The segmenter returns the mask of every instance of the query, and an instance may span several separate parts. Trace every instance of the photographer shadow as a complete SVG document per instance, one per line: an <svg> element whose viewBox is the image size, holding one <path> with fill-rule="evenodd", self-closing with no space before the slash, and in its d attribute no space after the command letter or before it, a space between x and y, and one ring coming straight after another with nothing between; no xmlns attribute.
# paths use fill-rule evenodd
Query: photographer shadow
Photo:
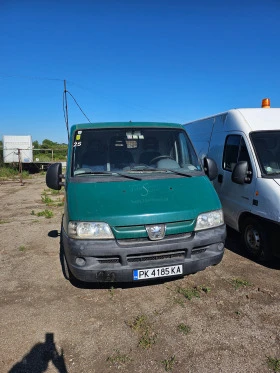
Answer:
<svg viewBox="0 0 280 373"><path fill-rule="evenodd" d="M21 361L17 363L10 369L8 373L42 373L47 371L50 361L57 370L58 373L67 373L67 369L65 364L63 351L62 349L60 355L54 343L54 337L53 333L46 333L44 343L38 343L33 346L29 353L24 356Z"/></svg>

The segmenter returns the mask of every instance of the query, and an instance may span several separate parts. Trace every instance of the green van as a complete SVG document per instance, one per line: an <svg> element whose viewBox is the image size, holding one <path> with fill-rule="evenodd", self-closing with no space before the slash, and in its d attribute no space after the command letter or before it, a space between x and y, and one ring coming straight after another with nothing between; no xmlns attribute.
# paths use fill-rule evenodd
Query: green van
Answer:
<svg viewBox="0 0 280 373"><path fill-rule="evenodd" d="M202 165L185 130L181 125L172 123L143 123L126 122L122 123L99 123L79 124L71 127L66 174L62 174L62 163L54 163L48 169L46 177L47 187L57 190L65 186L65 209L61 228L62 256L65 276L87 282L134 282L153 279L182 276L202 270L208 266L218 264L223 258L226 232L220 201L210 181L217 177L217 166L211 159L205 158Z"/></svg>

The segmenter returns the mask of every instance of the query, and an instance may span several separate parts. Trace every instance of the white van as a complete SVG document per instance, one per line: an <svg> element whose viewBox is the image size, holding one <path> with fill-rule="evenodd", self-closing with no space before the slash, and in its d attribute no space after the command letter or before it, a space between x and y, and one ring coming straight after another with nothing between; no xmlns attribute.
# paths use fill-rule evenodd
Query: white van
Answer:
<svg viewBox="0 0 280 373"><path fill-rule="evenodd" d="M218 177L212 182L219 196L223 206L225 221L228 226L240 232L246 250L254 258L260 260L267 260L273 255L280 257L280 245L279 241L280 231L280 108L270 108L270 99L263 99L262 108L235 109L185 124L184 126L192 141L200 158L209 157L215 159L218 169Z"/></svg>

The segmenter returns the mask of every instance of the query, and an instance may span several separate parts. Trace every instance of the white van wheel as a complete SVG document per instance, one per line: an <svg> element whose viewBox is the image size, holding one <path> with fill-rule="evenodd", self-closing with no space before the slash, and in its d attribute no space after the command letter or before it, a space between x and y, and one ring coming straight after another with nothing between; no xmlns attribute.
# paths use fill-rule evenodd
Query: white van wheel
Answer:
<svg viewBox="0 0 280 373"><path fill-rule="evenodd" d="M255 259L262 261L269 260L270 256L269 244L266 232L264 230L260 224L256 219L252 218L247 218L242 225L241 233L242 235L242 240L245 248L249 255Z"/></svg>

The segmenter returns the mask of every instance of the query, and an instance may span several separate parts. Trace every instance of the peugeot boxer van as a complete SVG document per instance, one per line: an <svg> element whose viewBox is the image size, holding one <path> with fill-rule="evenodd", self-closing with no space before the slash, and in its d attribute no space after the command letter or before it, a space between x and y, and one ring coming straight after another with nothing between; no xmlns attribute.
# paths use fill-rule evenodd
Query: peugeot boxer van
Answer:
<svg viewBox="0 0 280 373"><path fill-rule="evenodd" d="M65 208L61 230L63 263L66 277L88 282L102 282L106 281L129 282L181 276L202 270L208 266L218 264L223 257L226 232L220 200L209 179L216 177L217 169L214 162L206 157L203 166L197 156L186 132L181 125L164 123L104 123L82 124L71 126L66 174L62 175L61 163L52 164L47 171L46 180L48 187L57 190L65 186Z"/></svg>
<svg viewBox="0 0 280 373"><path fill-rule="evenodd" d="M210 157L216 162L218 169L218 176L213 183L222 203L226 224L237 231L241 232L244 247L251 256L259 260L268 260L274 255L280 257L279 235L280 231L280 108L270 108L270 99L263 99L262 108L255 108L235 109L187 123L184 127L189 134L200 158Z"/></svg>

